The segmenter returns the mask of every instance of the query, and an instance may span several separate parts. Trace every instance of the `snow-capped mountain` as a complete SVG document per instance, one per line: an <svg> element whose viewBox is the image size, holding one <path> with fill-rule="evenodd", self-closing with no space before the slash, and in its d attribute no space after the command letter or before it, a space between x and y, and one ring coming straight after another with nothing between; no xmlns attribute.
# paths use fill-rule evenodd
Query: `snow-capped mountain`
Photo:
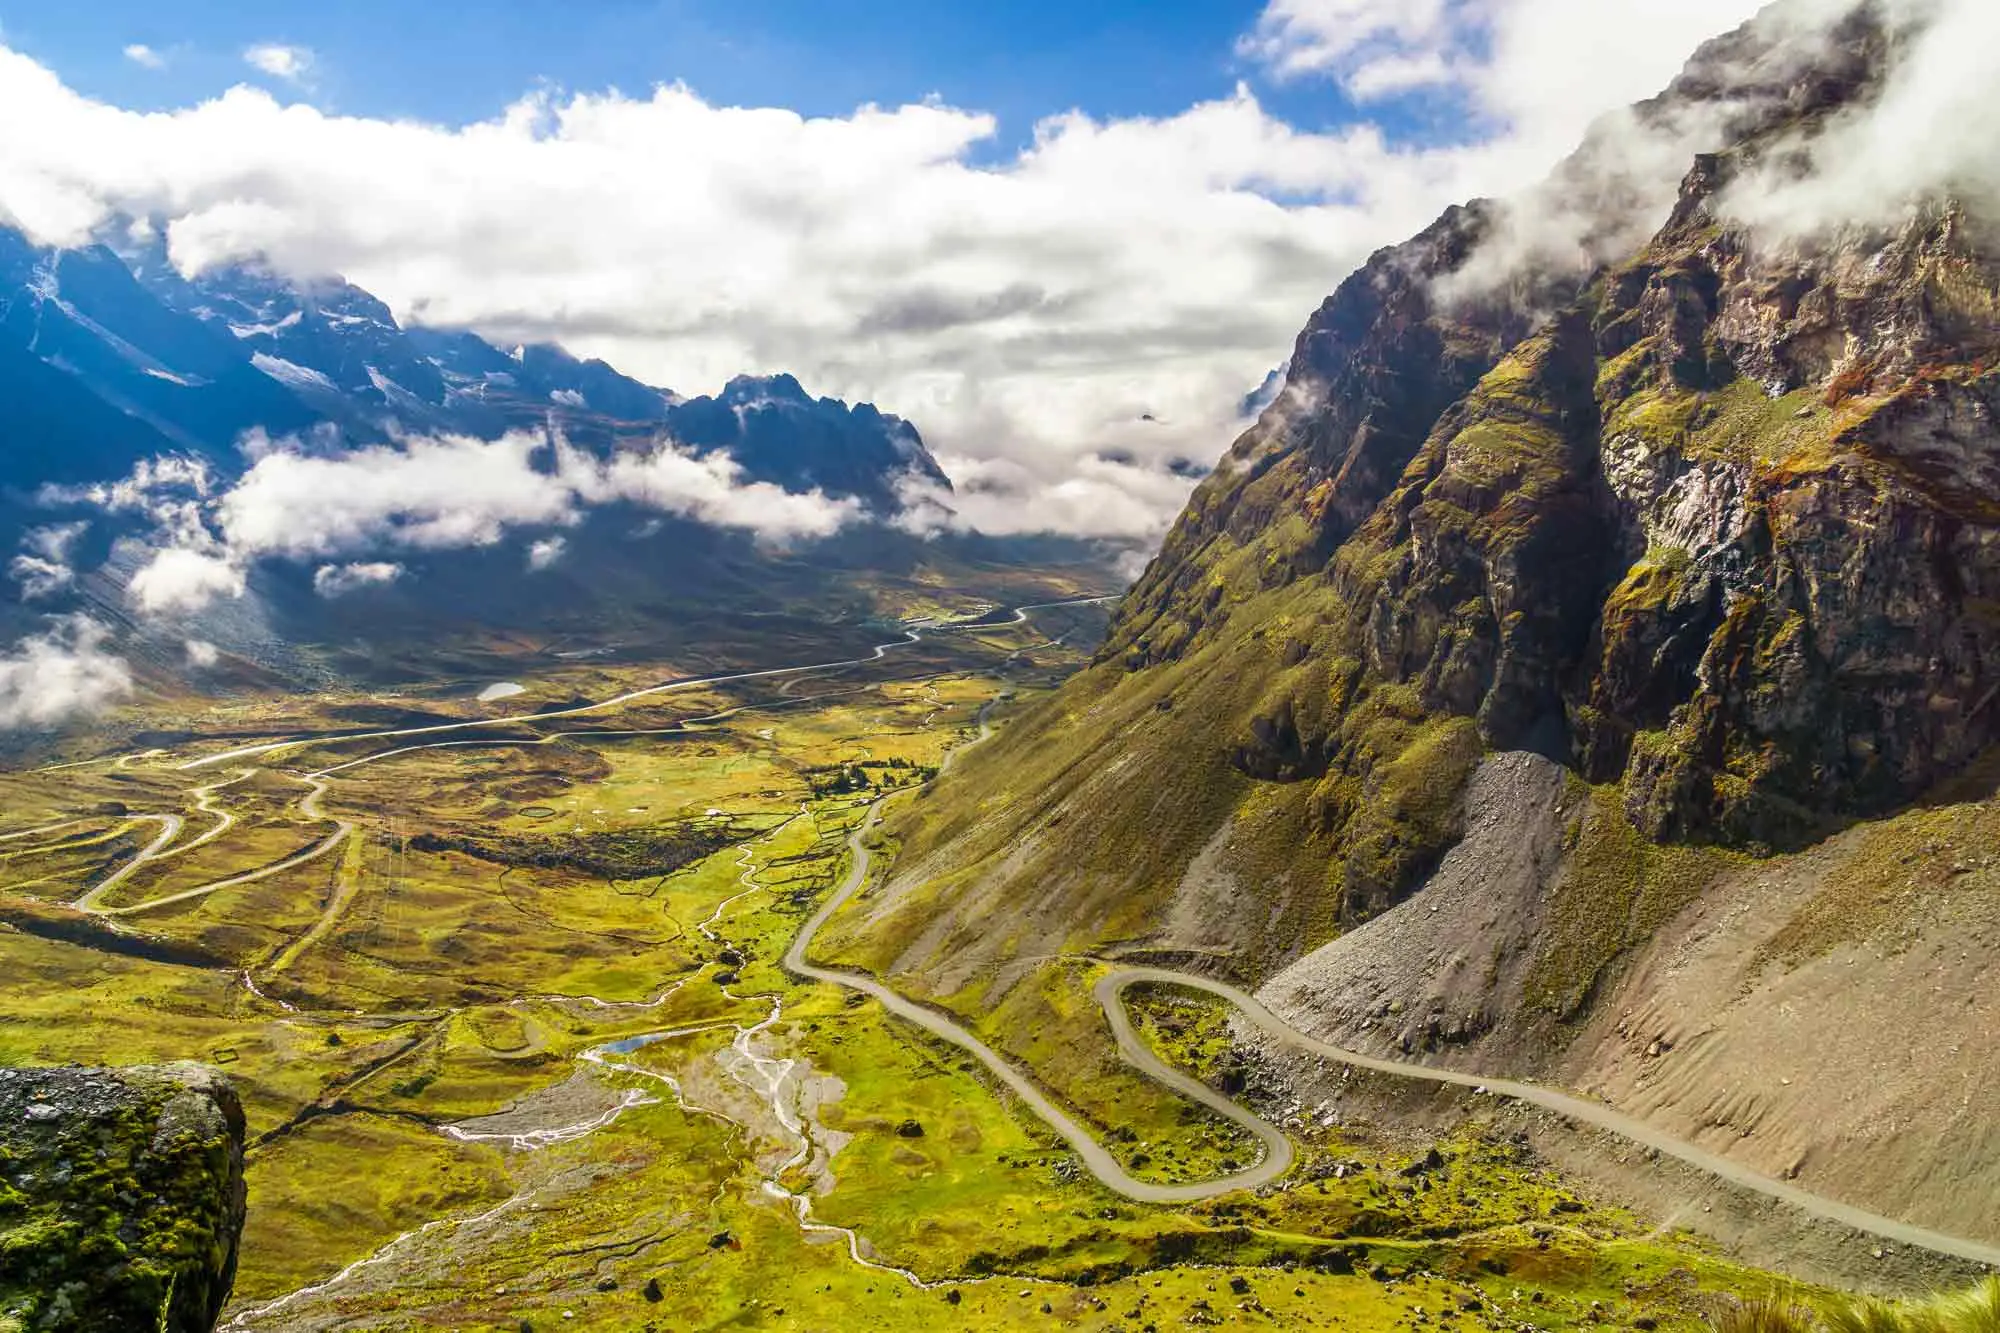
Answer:
<svg viewBox="0 0 2000 1333"><path fill-rule="evenodd" d="M729 452L749 479L859 501L878 514L898 509L897 483L908 473L941 490L950 486L913 425L871 406L809 396L790 375L737 378L718 396L687 399L546 343L503 349L470 331L401 326L385 302L339 278L299 283L256 264L231 265L184 278L157 244L55 250L34 246L19 232L0 227L0 484L18 501L44 484L110 481L142 459L169 452L199 455L223 475L235 470L244 434L304 435L333 450L413 434L450 434L492 439L512 430L552 427L576 445L601 455L673 442L702 455Z"/></svg>

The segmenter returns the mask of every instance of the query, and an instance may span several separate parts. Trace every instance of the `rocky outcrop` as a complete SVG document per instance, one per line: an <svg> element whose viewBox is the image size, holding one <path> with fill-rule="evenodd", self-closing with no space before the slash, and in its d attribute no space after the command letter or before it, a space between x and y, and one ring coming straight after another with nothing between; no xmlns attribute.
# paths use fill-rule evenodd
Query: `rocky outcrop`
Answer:
<svg viewBox="0 0 2000 1333"><path fill-rule="evenodd" d="M245 1119L237 1093L225 1077L203 1065L118 1068L0 1069L0 1330L10 1333L49 1330L141 1329L166 1333L208 1333L232 1290L246 1200L243 1166Z"/></svg>

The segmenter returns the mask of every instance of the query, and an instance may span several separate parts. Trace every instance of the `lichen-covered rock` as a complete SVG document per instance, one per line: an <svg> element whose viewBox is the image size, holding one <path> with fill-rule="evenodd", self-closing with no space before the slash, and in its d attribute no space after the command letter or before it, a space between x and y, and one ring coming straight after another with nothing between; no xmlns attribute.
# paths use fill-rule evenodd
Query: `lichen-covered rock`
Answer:
<svg viewBox="0 0 2000 1333"><path fill-rule="evenodd" d="M243 1165L245 1122L239 1097L225 1076L203 1065L177 1064L157 1067L0 1069L0 1332L17 1333L45 1330L145 1330L149 1333L209 1333L231 1292L246 1201Z"/></svg>

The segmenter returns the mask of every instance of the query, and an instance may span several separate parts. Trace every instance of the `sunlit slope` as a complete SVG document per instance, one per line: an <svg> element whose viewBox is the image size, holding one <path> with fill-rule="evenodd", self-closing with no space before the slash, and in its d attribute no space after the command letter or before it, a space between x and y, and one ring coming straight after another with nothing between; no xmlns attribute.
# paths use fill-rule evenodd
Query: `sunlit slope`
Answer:
<svg viewBox="0 0 2000 1333"><path fill-rule="evenodd" d="M2000 277L1989 225L1956 200L1932 199L1897 228L1848 228L1813 244L1779 242L1736 227L1719 204L1729 183L1781 143L1874 94L1891 40L1863 15L1799 64L1759 51L1756 26L1705 50L1647 116L1706 101L1734 107L1635 245L1587 271L1532 270L1501 288L1474 282L1471 260L1501 229L1497 208L1457 209L1417 240L1377 256L1321 307L1300 339L1286 392L1201 489L1124 607L1096 667L1030 711L894 826L906 849L891 883L839 926L849 954L961 1009L992 1011L1053 954L1142 949L1211 951L1250 980L1393 907L1424 882L1462 833L1462 790L1483 753L1532 751L1598 789L1602 818L1580 825L1604 847L1714 845L1751 855L1808 847L1852 820L1890 814L1966 768L2000 733L1993 697L2000 628L1989 608L2000 581L2000 372ZM1592 935L1549 987L1566 999L1661 918L1625 915L1633 930ZM1636 868L1599 873L1579 919L1614 914L1640 887ZM1580 192L1599 179L1590 144L1555 180Z"/></svg>

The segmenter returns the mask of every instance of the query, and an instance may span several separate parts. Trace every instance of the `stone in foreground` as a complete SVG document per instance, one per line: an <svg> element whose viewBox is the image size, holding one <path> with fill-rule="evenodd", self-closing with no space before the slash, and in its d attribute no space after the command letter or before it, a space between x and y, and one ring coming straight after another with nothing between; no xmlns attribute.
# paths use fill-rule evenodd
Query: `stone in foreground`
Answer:
<svg viewBox="0 0 2000 1333"><path fill-rule="evenodd" d="M0 1333L57 1330L141 1329L183 1333L211 1331L232 1289L246 1198L243 1170L244 1114L236 1090L220 1072L194 1063L153 1067L0 1069Z"/></svg>

